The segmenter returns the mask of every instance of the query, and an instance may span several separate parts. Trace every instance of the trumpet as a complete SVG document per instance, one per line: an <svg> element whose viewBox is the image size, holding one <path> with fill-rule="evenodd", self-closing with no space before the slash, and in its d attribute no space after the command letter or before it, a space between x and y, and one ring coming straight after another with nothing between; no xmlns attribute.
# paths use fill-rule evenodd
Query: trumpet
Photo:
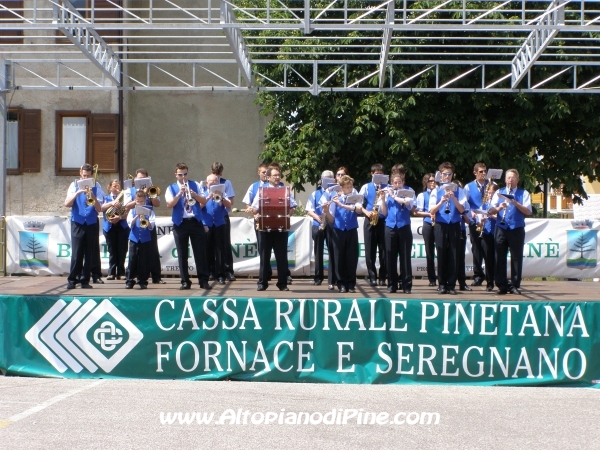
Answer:
<svg viewBox="0 0 600 450"><path fill-rule="evenodd" d="M148 198L151 199L157 198L161 193L160 187L153 185L149 187L146 190Z"/></svg>
<svg viewBox="0 0 600 450"><path fill-rule="evenodd" d="M140 217L139 224L140 228L144 228L144 229L149 227L149 220L145 217L147 216L142 216L144 217Z"/></svg>
<svg viewBox="0 0 600 450"><path fill-rule="evenodd" d="M187 203L189 206L193 206L196 204L196 200L191 196L191 192L189 186L190 185L186 182L182 184L185 188L186 197Z"/></svg>
<svg viewBox="0 0 600 450"><path fill-rule="evenodd" d="M213 201L217 203L221 203L223 199L222 194L218 192L215 192L213 195Z"/></svg>
<svg viewBox="0 0 600 450"><path fill-rule="evenodd" d="M92 206L95 204L95 200L92 196L92 192L90 187L89 186L85 188L86 192L86 205L88 206Z"/></svg>

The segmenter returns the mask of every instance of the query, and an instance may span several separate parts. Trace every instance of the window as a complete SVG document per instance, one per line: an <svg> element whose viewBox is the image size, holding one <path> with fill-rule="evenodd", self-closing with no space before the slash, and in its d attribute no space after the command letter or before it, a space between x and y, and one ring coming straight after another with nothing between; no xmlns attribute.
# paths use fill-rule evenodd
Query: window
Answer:
<svg viewBox="0 0 600 450"><path fill-rule="evenodd" d="M22 23L23 21L19 16L23 17L24 12L23 7L23 0L0 0L0 23L6 24L7 23ZM0 45L9 44L23 44L23 30L0 30ZM3 7L9 8L7 10Z"/></svg>
<svg viewBox="0 0 600 450"><path fill-rule="evenodd" d="M98 164L100 172L113 173L118 171L118 127L119 123L117 114L92 114L87 111L56 111L56 175L78 176L81 165L87 162L91 164Z"/></svg>
<svg viewBox="0 0 600 450"><path fill-rule="evenodd" d="M40 172L41 166L41 110L13 109L9 109L7 116L7 151L8 155L7 160L7 174L12 175L17 175L26 172Z"/></svg>

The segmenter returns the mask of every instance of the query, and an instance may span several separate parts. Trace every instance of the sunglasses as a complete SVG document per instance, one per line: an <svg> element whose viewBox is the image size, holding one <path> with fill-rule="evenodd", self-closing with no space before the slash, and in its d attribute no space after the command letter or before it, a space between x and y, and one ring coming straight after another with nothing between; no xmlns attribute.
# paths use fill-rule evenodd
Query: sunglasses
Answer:
<svg viewBox="0 0 600 450"><path fill-rule="evenodd" d="M435 179L429 179L428 182L435 182Z"/></svg>
<svg viewBox="0 0 600 450"><path fill-rule="evenodd" d="M485 173L488 171L486 170L478 170L478 173Z"/></svg>
<svg viewBox="0 0 600 450"><path fill-rule="evenodd" d="M339 172L335 175L338 176L345 176L346 174L342 172Z"/></svg>
<svg viewBox="0 0 600 450"><path fill-rule="evenodd" d="M188 175L187 171L186 173L177 173L176 175L179 177L187 176Z"/></svg>
<svg viewBox="0 0 600 450"><path fill-rule="evenodd" d="M443 172L442 175L446 176L450 176L454 174L451 172Z"/></svg>

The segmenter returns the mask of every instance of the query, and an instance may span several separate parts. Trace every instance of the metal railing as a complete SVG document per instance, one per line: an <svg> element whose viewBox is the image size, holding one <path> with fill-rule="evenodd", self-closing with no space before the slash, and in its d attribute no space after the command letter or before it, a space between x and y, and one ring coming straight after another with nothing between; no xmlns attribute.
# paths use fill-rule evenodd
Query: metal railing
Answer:
<svg viewBox="0 0 600 450"><path fill-rule="evenodd" d="M3 215L0 218L0 276L6 276L6 219Z"/></svg>

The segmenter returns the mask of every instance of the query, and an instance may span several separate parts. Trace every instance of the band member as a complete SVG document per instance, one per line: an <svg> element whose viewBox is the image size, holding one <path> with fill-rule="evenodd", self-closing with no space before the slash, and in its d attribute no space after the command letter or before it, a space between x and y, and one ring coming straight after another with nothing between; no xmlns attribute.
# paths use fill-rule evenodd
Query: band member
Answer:
<svg viewBox="0 0 600 450"><path fill-rule="evenodd" d="M495 234L495 246L496 258L495 281L498 288L497 295L504 295L508 292L519 295L522 276L523 250L525 239L525 216L532 215L531 199L528 191L518 188L519 174L516 169L508 169L505 174L506 186L495 193L491 204L490 213L497 214ZM507 257L509 248L511 255L511 281L507 281ZM508 198L502 195L510 196Z"/></svg>
<svg viewBox="0 0 600 450"><path fill-rule="evenodd" d="M231 203L227 198L225 192L222 192L218 195L210 191L210 187L219 184L217 175L212 174L207 177L207 201L205 205L202 209L203 217L203 222L207 230L207 253L209 273L212 274L219 284L225 284L225 277L226 271L225 262L226 246L225 231L226 233L225 223L226 209L231 207Z"/></svg>
<svg viewBox="0 0 600 450"><path fill-rule="evenodd" d="M282 291L288 291L288 278L287 274L288 268L287 250L288 236L288 232L284 231L259 231L262 235L260 240L261 244L259 247L260 261L260 271L257 286L257 291L263 291L267 289L269 280L269 273L266 266L270 266L271 252L273 251L276 259L278 280L276 286ZM267 174L269 181L269 186L264 189L274 187L280 187L280 181L281 177L280 172L277 168L269 168ZM254 214L260 214L260 198L258 194L254 199L252 206ZM289 203L290 210L289 214L292 215L297 204L291 193L287 200Z"/></svg>
<svg viewBox="0 0 600 450"><path fill-rule="evenodd" d="M269 185L268 176L267 177L268 164L263 163L258 166L257 172L259 177L259 180L250 185L242 201L246 206L245 212L254 216L252 204L261 187L265 187ZM257 247L260 247L260 239L262 235L258 232L257 217L254 218L255 232L257 243ZM267 270L269 271L268 279L272 279L272 271L270 265Z"/></svg>
<svg viewBox="0 0 600 450"><path fill-rule="evenodd" d="M91 274L91 265L95 254L99 254L99 231L98 214L101 210L102 201L105 195L99 183L88 190L78 188L77 183L72 181L68 189L64 205L72 209L71 214L71 235L72 247L70 271L68 277L67 289L74 289L77 283L81 283L81 288L93 288L89 283ZM80 167L80 179L93 178L93 168L90 164L86 163Z"/></svg>
<svg viewBox="0 0 600 450"><path fill-rule="evenodd" d="M422 234L424 242L427 268L427 275L429 282L429 286L436 286L435 249L434 230L431 215L429 212L429 204L430 194L436 186L435 177L434 173L427 173L423 178L423 192L417 195L415 216L419 217L423 217Z"/></svg>
<svg viewBox="0 0 600 450"><path fill-rule="evenodd" d="M362 211L362 205L358 203L347 204L347 197L355 191L353 185L354 180L350 177L346 175L339 178L339 184L342 191L341 195L337 193L332 197L330 207L325 209L328 221L332 225L333 245L335 253L334 257L337 283L340 294L341 293L349 292L354 294L356 286L356 273L358 261L358 254L357 250L358 244L358 216Z"/></svg>
<svg viewBox="0 0 600 450"><path fill-rule="evenodd" d="M457 252L456 268L457 272L457 280L460 291L473 291L467 284L466 277L466 264L465 260L466 246L466 232L467 226L469 226L471 221L470 216L470 210L466 210L461 214L460 227L460 240ZM459 187L463 188L463 184L456 179L455 182Z"/></svg>
<svg viewBox="0 0 600 450"><path fill-rule="evenodd" d="M484 258L482 246L482 241L479 237L479 233L477 233L476 214L471 211L482 208L487 186L489 182L486 180L487 170L485 163L478 162L474 166L473 172L475 176L475 180L467 184L464 189L465 194L471 210L470 214L469 233L470 235L471 249L473 257L473 279L472 286L481 286L486 277L482 266Z"/></svg>
<svg viewBox="0 0 600 450"><path fill-rule="evenodd" d="M219 162L214 162L211 167L211 173L218 176L218 184L225 184L225 193L231 205L226 211L225 220L225 231L226 249L225 256L226 276L227 280L232 281L237 280L234 274L233 261L233 253L231 247L231 227L229 213L234 204L235 194L231 181L228 180L222 177L223 169L224 169L223 164Z"/></svg>
<svg viewBox="0 0 600 450"><path fill-rule="evenodd" d="M454 172L454 165L449 162L444 162L439 167L442 179L442 183L431 192L429 206L432 217L435 221L434 234L438 263L438 293L456 295L457 293L455 289L457 276L456 267L457 253L460 242L460 228L461 214L469 207L462 188L457 188L456 192L444 188L444 184L451 183Z"/></svg>
<svg viewBox="0 0 600 450"><path fill-rule="evenodd" d="M194 256L200 288L211 289L208 280L208 269L206 251L206 232L202 220L202 213L201 208L205 205L207 200L205 196L200 195L201 185L195 181L188 180L188 166L184 163L177 163L175 171L176 182L172 184L166 189L165 198L168 208L172 209L173 234L178 256L179 269L181 278L181 290L191 289L191 284L188 265L188 245L191 244Z"/></svg>
<svg viewBox="0 0 600 450"><path fill-rule="evenodd" d="M326 239L326 229L327 221L326 216L323 210L322 198L327 196L326 192L327 186L322 186L310 195L305 208L308 216L313 219L312 226L312 235L314 251L315 263L314 285L321 285L324 278L324 263L323 259L324 251L324 247ZM327 177L333 179L333 171L327 170L322 172L321 178ZM328 242L328 250L330 247Z"/></svg>
<svg viewBox="0 0 600 450"><path fill-rule="evenodd" d="M121 192L121 186L119 180L114 179L108 184L108 190L109 194L105 196L102 208L104 213L103 232L107 246L109 255L109 266L107 280L119 280L125 276L125 263L128 244L127 244L130 231L127 221L127 211L124 203L126 202L125 192ZM112 213L112 218L107 218L107 211L110 207ZM122 212L122 214L115 214L115 212Z"/></svg>
<svg viewBox="0 0 600 450"><path fill-rule="evenodd" d="M152 244L151 231L155 224L155 215L152 209L148 208L151 214L147 215L136 214L135 208L129 211L127 219L128 224L131 230L129 236L129 261L127 273L126 289L132 289L135 284L139 284L140 289L146 289L148 283L150 258L152 250ZM136 206L142 206L147 208L147 195L145 191L138 190L135 197Z"/></svg>
<svg viewBox="0 0 600 450"><path fill-rule="evenodd" d="M151 231L151 247L149 259L149 269L153 284L165 284L166 282L161 279L161 272L162 270L160 258L160 253L158 247L157 229L154 226ZM152 198L147 196L146 207L152 209L159 207L161 203L160 196L156 196ZM148 178L149 176L148 171L142 167L136 170L135 179ZM130 190L130 194L132 200L127 206L129 210L135 206L135 195L137 190L134 183ZM147 188L143 189L147 192Z"/></svg>
<svg viewBox="0 0 600 450"><path fill-rule="evenodd" d="M488 214L487 218L483 219L483 223L479 223L482 229L479 233L479 235L482 240L482 247L484 254L486 281L486 292L492 292L494 287L495 267L495 249L494 238L497 215ZM494 183L487 187L490 191L490 197L488 202L483 205L483 209L489 209L491 201L495 192L498 190L498 185Z"/></svg>
<svg viewBox="0 0 600 450"><path fill-rule="evenodd" d="M363 210L366 218L363 225L365 252L365 259L369 280L370 286L376 286L378 277L376 265L377 254L379 253L379 284L383 286L387 277L385 250L385 227L383 215L378 209L376 195L387 185L376 185L371 181L360 188L359 194L363 194L365 202ZM376 163L371 166L371 175L379 174L383 174L383 165Z"/></svg>
<svg viewBox="0 0 600 450"><path fill-rule="evenodd" d="M385 218L385 254L387 258L388 282L387 290L391 293L396 293L398 284L398 258L400 262L401 282L403 293L411 294L412 284L412 270L411 257L413 240L410 217L414 201L414 190L412 196L399 196L398 190L404 189L404 176L396 172L392 177L391 188L385 189L385 199L381 203L381 210Z"/></svg>

